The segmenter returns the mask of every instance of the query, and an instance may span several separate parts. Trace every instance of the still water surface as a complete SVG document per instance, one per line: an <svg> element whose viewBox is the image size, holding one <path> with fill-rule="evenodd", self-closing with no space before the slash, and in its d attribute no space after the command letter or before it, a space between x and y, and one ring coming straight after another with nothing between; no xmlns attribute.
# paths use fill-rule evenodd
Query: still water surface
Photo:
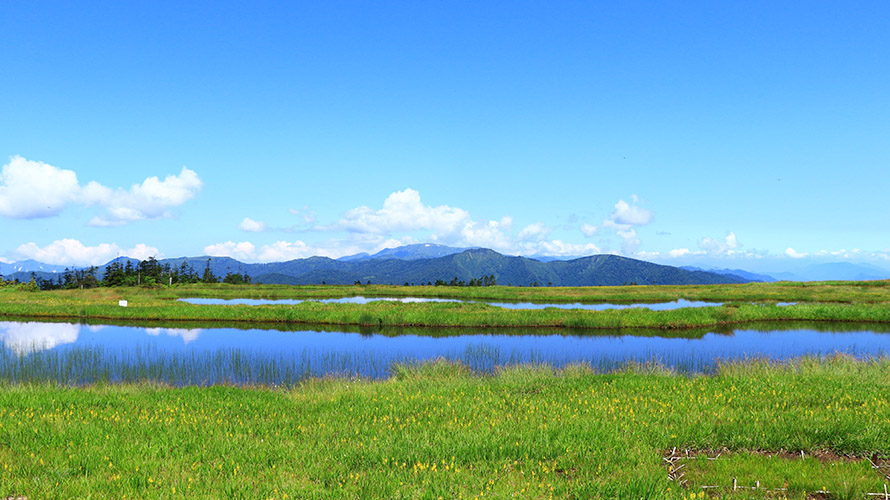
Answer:
<svg viewBox="0 0 890 500"><path fill-rule="evenodd" d="M723 303L715 302L693 301L682 299L673 302L653 303L617 304L609 303L547 303L466 301L455 299L406 297L401 298L389 297L371 297L356 296L351 297L324 299L308 299L316 302L325 303L340 303L365 304L375 301L383 301L407 303L436 302L463 302L482 303L498 307L510 309L541 309L548 308L598 310L636 308L647 308L658 311L669 310L687 307L698 307L719 306ZM183 298L178 300L189 303L200 305L295 305L305 301L297 299L240 299L194 298Z"/></svg>
<svg viewBox="0 0 890 500"><path fill-rule="evenodd" d="M723 333L697 331L692 338L633 335L618 331L566 335L554 334L543 335L534 330L513 334L449 330L453 333L386 335L374 332L214 328L147 327L31 322L0 322L0 380L54 379L64 383L84 383L98 379L121 380L154 379L176 384L248 383L291 384L306 376L341 374L378 378L390 375L393 363L411 363L439 358L462 362L479 371L488 371L499 365L518 363L545 363L558 367L581 362L603 371L628 364L654 361L681 372L710 372L720 360L763 358L777 360L808 355L829 355L843 352L860 358L890 354L890 336L885 327L838 325L793 326L786 330L745 328Z"/></svg>

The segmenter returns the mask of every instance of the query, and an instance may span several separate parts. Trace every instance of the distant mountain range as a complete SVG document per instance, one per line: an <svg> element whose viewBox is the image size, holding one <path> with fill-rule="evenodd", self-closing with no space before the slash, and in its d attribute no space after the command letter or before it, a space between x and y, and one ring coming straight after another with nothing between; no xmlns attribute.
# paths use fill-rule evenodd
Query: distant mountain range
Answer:
<svg viewBox="0 0 890 500"><path fill-rule="evenodd" d="M778 280L772 276L764 274L760 274L738 269L706 269L690 266L680 266L681 269L693 271L703 271L715 273L723 275L732 275L741 277L749 281L756 282L774 282Z"/></svg>
<svg viewBox="0 0 890 500"><path fill-rule="evenodd" d="M194 257L159 260L160 264L179 270L183 264L193 269L200 275L208 264L215 275L222 277L229 273L248 274L255 283L284 284L352 284L356 282L379 284L422 284L456 280L465 282L493 275L500 285L528 286L535 284L542 286L581 286L637 284L699 284L740 283L748 281L740 277L700 271L692 271L611 255L599 255L564 261L543 262L525 257L505 256L492 250L479 248L459 249L437 245L413 245L398 251L382 252L373 256L336 260L324 257L313 257L276 263L254 264L244 263L228 257ZM36 268L19 271L5 277L27 281L32 271L41 279L55 279L60 269L50 272ZM138 260L119 257L113 261L126 265L127 259L135 266ZM107 265L98 266L97 277L102 278ZM422 256L444 254L436 257Z"/></svg>
<svg viewBox="0 0 890 500"><path fill-rule="evenodd" d="M436 244L428 244L418 244L406 245L394 248L388 248L374 254L361 253L339 258L340 261L351 262L366 260L381 259L392 259L411 260L426 259L442 257L462 252L470 248L459 248Z"/></svg>
<svg viewBox="0 0 890 500"><path fill-rule="evenodd" d="M6 263L0 262L0 274L6 276L21 272L29 273L33 271L50 273L64 271L65 266L61 266L46 264L32 260L26 260L12 263Z"/></svg>
<svg viewBox="0 0 890 500"><path fill-rule="evenodd" d="M779 272L761 273L760 274L738 269L708 269L699 267L685 266L680 268L687 270L698 270L723 274L736 275L752 281L772 282L777 281L828 281L832 280L851 281L883 280L890 279L890 271L871 264L858 264L847 262L840 262L836 263L820 263Z"/></svg>
<svg viewBox="0 0 890 500"><path fill-rule="evenodd" d="M207 265L220 279L229 273L246 274L256 283L284 284L351 284L355 282L381 284L422 284L456 280L466 282L492 274L501 285L581 286L639 284L707 284L786 280L799 281L822 280L857 280L890 279L890 271L866 264L837 263L813 265L788 272L760 274L738 269L704 269L697 267L673 267L612 255L599 255L569 259L548 259L508 256L483 248L459 248L433 244L418 244L383 250L372 255L364 253L336 259L313 257L282 262L257 264L246 263L227 257L187 257L159 260L160 264L179 270L183 264L201 275ZM53 280L67 268L29 260L8 264L0 262L0 273L7 279L29 280L32 272L41 279ZM102 278L107 266L113 262L139 264L137 259L121 257L97 268L97 277Z"/></svg>
<svg viewBox="0 0 890 500"><path fill-rule="evenodd" d="M890 271L870 264L857 264L846 262L816 264L796 269L792 269L788 272L771 273L774 277L780 280L803 281L846 280L860 281L890 279Z"/></svg>
<svg viewBox="0 0 890 500"><path fill-rule="evenodd" d="M248 270L255 282L286 284L314 284L324 282L330 284L351 284L355 282L381 284L418 284L456 279L465 282L493 274L500 285L527 286L533 284L544 286L577 286L642 284L709 284L746 282L743 278L699 271L690 271L612 255L598 255L566 261L541 262L530 258L505 256L489 249L476 248L436 258L406 260L393 258L352 261L336 261L317 257L273 265L269 264L265 268Z"/></svg>

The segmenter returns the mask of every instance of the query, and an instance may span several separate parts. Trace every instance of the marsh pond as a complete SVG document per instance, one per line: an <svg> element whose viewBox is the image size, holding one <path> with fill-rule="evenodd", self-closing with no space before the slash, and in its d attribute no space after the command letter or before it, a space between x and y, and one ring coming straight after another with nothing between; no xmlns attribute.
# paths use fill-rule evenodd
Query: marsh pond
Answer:
<svg viewBox="0 0 890 500"><path fill-rule="evenodd" d="M751 359L781 360L804 356L825 356L843 354L861 358L890 354L890 325L835 323L774 323L734 329L698 329L675 332L640 330L612 330L530 329L488 330L452 329L358 328L301 325L288 328L251 325L237 327L208 324L86 324L62 322L0 321L0 380L18 381L45 380L77 384L99 382L154 380L175 385L203 385L220 383L286 385L297 383L304 378L337 375L383 378L391 376L394 364L411 364L440 358L463 363L478 372L489 372L504 364L541 363L559 367L583 362L600 371L614 370L630 363L654 363L682 373L713 372L721 362Z"/></svg>

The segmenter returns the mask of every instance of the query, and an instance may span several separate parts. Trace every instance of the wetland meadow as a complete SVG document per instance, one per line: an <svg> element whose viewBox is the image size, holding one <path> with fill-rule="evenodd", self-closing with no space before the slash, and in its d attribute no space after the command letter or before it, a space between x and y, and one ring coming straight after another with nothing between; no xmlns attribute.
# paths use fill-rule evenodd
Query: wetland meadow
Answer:
<svg viewBox="0 0 890 500"><path fill-rule="evenodd" d="M640 286L571 288L215 285L39 291L15 284L0 288L0 498L728 498L876 498L890 480L890 281L684 286Z"/></svg>

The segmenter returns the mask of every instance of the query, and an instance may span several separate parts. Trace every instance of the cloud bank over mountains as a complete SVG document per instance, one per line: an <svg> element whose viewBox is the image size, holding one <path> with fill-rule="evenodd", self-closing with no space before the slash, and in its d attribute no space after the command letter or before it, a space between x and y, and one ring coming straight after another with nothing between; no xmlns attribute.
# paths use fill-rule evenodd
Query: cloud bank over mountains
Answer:
<svg viewBox="0 0 890 500"><path fill-rule="evenodd" d="M422 242L428 242L460 247L484 247L509 254L528 255L578 256L600 253L601 249L593 243L571 243L549 238L554 229L541 222L536 222L515 230L513 217L506 215L496 220L476 220L466 209L444 205L435 206L424 204L418 191L407 188L388 195L380 208L372 208L364 205L348 210L334 223L312 225L302 231L322 235L335 235L320 243L311 244L302 240L290 241L277 241L271 244L257 246L247 241L228 241L205 246L204 250L208 255L227 256L241 260L265 262L301 258L316 255L335 258L362 252L374 253L386 248ZM619 229L630 228L642 219L651 220L651 213L622 201L622 216L632 220L618 225ZM282 231L264 222L246 217L237 225L240 230L253 233ZM303 216L308 213L307 223L316 223L315 214L304 207L302 211L289 210L291 214Z"/></svg>
<svg viewBox="0 0 890 500"><path fill-rule="evenodd" d="M653 261L681 264L706 259L723 261L745 259L781 258L797 260L808 258L830 258L890 261L890 253L854 250L799 252L790 247L777 254L744 247L735 232L729 231L722 237L704 236L693 246L661 251L645 251L638 231L655 220L655 212L636 194L617 200L607 215L580 217L572 214L567 225L549 225L539 220L517 228L512 215L504 215L497 219L475 219L467 209L446 205L425 205L418 190L406 188L389 194L378 208L363 205L347 210L331 222L319 222L316 212L309 206L286 210L299 223L279 226L246 216L231 227L252 235L252 241L191 242L196 248L190 255L228 256L245 262L279 262L315 256L335 258L362 253L375 253L387 248L426 242L456 247L485 247L507 255L572 257L609 253ZM123 226L134 221L160 219L171 216L170 210L191 200L202 190L203 182L195 172L185 167L176 175L149 178L128 188L111 188L95 182L81 184L75 172L14 155L0 173L0 217L29 220L57 216L72 206L97 207L101 211L85 223L93 228ZM163 257L162 250L148 243L121 245L114 243L85 244L75 238L63 238L42 246L34 242L24 243L0 259L6 262L31 259L49 264L79 266L100 265L120 255L136 258ZM298 239L269 237L276 233L301 233ZM656 235L671 234L657 231Z"/></svg>
<svg viewBox="0 0 890 500"><path fill-rule="evenodd" d="M44 247L40 247L32 242L21 245L15 251L16 256L22 259L30 259L49 264L79 266L102 265L115 258L123 256L144 260L152 256L159 258L163 256L157 248L141 243L129 248L123 248L115 244L101 244L94 246L87 246L75 239L63 239L55 241Z"/></svg>

